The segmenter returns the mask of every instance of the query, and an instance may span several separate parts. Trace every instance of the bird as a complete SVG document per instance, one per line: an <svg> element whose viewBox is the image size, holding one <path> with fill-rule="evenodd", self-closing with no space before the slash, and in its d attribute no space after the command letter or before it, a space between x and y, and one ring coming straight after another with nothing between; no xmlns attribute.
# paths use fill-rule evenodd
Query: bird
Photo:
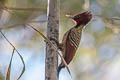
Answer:
<svg viewBox="0 0 120 80"><path fill-rule="evenodd" d="M89 23L92 18L92 15L90 11L84 11L86 12L79 13L72 16L68 16L75 22L75 26L68 30L64 35L62 41L63 42L59 44L59 49L61 50L63 57L67 64L68 65L72 60L79 46L81 38L82 32L83 29L86 24L88 24L88 21ZM62 68L66 67L65 66L63 62L62 61L58 67L58 73L57 74L59 79L59 74Z"/></svg>

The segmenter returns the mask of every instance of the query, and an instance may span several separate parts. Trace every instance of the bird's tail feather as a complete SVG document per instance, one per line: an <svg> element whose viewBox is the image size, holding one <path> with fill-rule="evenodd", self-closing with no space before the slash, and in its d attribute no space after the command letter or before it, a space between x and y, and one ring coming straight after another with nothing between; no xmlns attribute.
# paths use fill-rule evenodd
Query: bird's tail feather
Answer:
<svg viewBox="0 0 120 80"><path fill-rule="evenodd" d="M59 80L59 74L62 68L64 68L64 65L63 67L61 63L58 68L58 72L57 75Z"/></svg>

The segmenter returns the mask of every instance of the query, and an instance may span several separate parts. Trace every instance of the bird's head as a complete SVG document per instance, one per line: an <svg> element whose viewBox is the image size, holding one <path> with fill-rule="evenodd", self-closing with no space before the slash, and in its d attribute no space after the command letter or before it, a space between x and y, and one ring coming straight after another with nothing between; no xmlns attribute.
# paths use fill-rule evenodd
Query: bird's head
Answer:
<svg viewBox="0 0 120 80"><path fill-rule="evenodd" d="M71 16L69 17L73 19L74 22L75 20L76 26L76 27L81 25L85 25L91 20L92 16L91 12L89 11L85 11L87 12L80 13L73 16Z"/></svg>

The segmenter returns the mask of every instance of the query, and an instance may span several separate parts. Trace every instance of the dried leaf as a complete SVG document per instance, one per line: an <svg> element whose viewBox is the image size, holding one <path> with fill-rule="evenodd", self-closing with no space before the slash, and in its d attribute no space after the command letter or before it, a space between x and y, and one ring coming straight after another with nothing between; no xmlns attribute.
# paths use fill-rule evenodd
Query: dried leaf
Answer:
<svg viewBox="0 0 120 80"><path fill-rule="evenodd" d="M10 80L10 74L12 61L15 49L14 47L12 53L12 54L9 65L6 77L6 80Z"/></svg>
<svg viewBox="0 0 120 80"><path fill-rule="evenodd" d="M16 51L20 57L21 60L23 64L23 68L21 73L17 80L19 80L25 71L25 64L23 58L17 50Z"/></svg>
<svg viewBox="0 0 120 80"><path fill-rule="evenodd" d="M21 73L17 80L19 80L23 74L25 70L25 64L23 58L15 47L7 38L2 32L1 29L0 31L2 35L9 44L13 47L20 57L21 60L23 64L23 68ZM8 79L10 79L10 74L9 76L10 72L10 69L8 67L8 75L6 79L10 80ZM11 60L11 62L12 62L12 61ZM10 64L11 64L11 63L10 62ZM11 66L10 67L11 69Z"/></svg>

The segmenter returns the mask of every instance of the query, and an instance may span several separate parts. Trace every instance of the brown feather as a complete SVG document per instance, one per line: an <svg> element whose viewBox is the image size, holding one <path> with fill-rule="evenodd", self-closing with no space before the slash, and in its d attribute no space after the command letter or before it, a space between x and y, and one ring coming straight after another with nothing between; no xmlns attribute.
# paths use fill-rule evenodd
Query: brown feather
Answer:
<svg viewBox="0 0 120 80"><path fill-rule="evenodd" d="M66 50L65 59L66 63L69 64L73 58L75 54L76 51L74 46L72 45L71 44L70 40L68 40L66 46L67 46Z"/></svg>

